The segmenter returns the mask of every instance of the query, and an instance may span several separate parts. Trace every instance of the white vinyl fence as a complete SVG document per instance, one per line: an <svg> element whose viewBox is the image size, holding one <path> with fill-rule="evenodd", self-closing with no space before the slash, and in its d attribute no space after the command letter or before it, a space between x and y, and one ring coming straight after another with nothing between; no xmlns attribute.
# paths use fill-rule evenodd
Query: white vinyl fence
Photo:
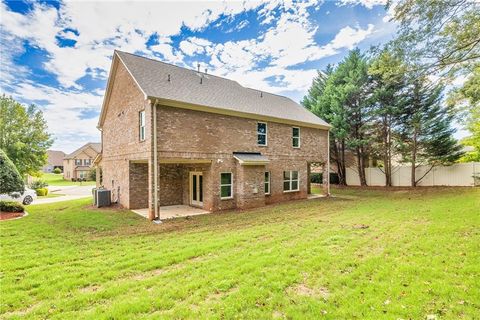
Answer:
<svg viewBox="0 0 480 320"><path fill-rule="evenodd" d="M475 179L474 176L480 176L480 162L472 162L468 163L461 163L450 166L442 166L434 167L418 184L418 186L471 186L480 185L480 179ZM411 166L398 166L393 168L392 179L393 186L411 186ZM366 168L366 175L367 185L372 186L385 186L385 175L380 168ZM347 185L356 186L360 185L359 177L356 168L347 168L346 175ZM430 168L430 166L421 166L416 169L416 178L418 179L424 175Z"/></svg>

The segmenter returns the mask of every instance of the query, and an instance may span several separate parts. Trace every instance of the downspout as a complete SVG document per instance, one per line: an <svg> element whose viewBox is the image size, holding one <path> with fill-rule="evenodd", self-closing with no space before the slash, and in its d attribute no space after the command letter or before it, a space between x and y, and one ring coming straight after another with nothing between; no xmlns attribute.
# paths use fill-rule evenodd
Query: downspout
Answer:
<svg viewBox="0 0 480 320"><path fill-rule="evenodd" d="M153 148L154 156L153 154L154 170L154 220L160 221L160 215L158 205L159 201L158 196L158 160L157 131L157 114L156 110L157 98L152 105L153 121Z"/></svg>
<svg viewBox="0 0 480 320"><path fill-rule="evenodd" d="M330 129L328 129L327 134L327 176L326 178L328 182L327 187L327 195L325 196L329 197L330 195L330 156ZM346 181L346 177L345 175L345 179Z"/></svg>

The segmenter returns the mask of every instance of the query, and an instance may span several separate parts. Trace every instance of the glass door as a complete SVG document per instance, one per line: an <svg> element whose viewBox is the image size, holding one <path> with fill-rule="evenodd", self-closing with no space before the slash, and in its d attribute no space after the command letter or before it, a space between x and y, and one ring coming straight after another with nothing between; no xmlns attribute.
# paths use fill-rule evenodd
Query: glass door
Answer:
<svg viewBox="0 0 480 320"><path fill-rule="evenodd" d="M190 172L190 204L194 206L198 206L202 207L203 205L203 177L202 172Z"/></svg>

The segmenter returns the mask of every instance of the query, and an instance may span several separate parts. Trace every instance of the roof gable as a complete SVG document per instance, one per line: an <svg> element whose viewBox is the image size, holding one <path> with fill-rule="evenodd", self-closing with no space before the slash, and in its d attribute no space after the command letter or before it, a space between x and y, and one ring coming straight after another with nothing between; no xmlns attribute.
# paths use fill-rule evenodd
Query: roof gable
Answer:
<svg viewBox="0 0 480 320"><path fill-rule="evenodd" d="M101 151L101 143L87 143L73 152L67 155L66 155L64 159L69 159L74 158L83 152L88 153L89 150L93 152L92 156L93 158L97 156Z"/></svg>

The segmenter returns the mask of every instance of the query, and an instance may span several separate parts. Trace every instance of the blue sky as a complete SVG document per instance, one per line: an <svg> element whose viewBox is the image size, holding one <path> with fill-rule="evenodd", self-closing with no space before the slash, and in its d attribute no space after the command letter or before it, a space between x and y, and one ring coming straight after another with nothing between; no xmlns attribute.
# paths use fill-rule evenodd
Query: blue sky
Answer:
<svg viewBox="0 0 480 320"><path fill-rule="evenodd" d="M194 69L198 63L210 73L233 79L246 86L288 96L297 101L303 97L318 69L322 69L329 63L338 63L351 48L358 47L365 49L391 40L396 26L390 22L382 0L305 1L301 2L273 1L268 2L212 1L203 2L173 1L96 2L4 1L0 2L0 46L1 52L0 73L0 91L24 103L34 103L44 110L49 127L55 138L54 148L69 152L87 142L101 140L96 127L114 48Z"/></svg>

